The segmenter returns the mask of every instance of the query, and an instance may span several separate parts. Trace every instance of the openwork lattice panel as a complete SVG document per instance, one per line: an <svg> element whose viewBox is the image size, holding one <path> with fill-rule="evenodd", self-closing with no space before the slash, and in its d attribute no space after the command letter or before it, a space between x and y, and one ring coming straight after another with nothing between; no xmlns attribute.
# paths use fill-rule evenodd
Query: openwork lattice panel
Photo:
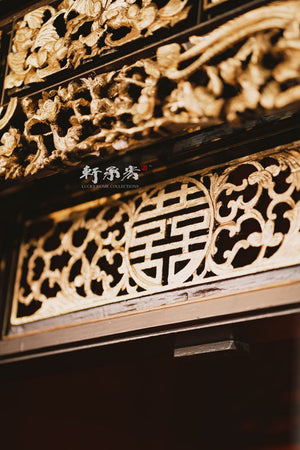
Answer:
<svg viewBox="0 0 300 450"><path fill-rule="evenodd" d="M220 166L200 171L132 192L113 196L54 213L37 221L27 223L20 249L11 323L18 324L154 293L172 289L300 263L300 176L299 171L300 157L299 144L261 153L255 156L237 160L226 166Z"/></svg>

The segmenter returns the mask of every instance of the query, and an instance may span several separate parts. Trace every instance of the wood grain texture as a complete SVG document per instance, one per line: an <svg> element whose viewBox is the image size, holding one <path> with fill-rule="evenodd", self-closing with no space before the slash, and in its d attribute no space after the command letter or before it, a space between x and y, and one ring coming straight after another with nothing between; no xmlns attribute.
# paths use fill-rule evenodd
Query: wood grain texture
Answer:
<svg viewBox="0 0 300 450"><path fill-rule="evenodd" d="M297 42L297 14L298 2L272 4L246 13L221 26L205 36L191 36L186 47L174 42L157 48L155 57L143 59L124 66L120 70L98 74L90 74L34 96L25 96L15 109L16 119L12 118L9 126L3 128L0 151L0 172L5 179L33 176L42 169L55 170L79 163L84 156L128 151L174 135L179 135L224 122L237 126L244 122L251 110L255 117L297 107L299 100L299 88L298 84L299 68L295 66L298 44L290 47L290 38ZM18 126L18 119L25 114L22 127ZM278 37L278 28L282 30L282 36ZM214 64L215 58L219 58L218 65Z"/></svg>

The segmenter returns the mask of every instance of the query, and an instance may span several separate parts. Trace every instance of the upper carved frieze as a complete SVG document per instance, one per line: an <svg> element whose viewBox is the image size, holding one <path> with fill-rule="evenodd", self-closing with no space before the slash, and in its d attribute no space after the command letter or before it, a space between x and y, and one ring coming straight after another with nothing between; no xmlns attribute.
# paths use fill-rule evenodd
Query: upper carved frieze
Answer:
<svg viewBox="0 0 300 450"><path fill-rule="evenodd" d="M187 17L190 8L187 4L189 0L170 0L162 7L154 0L65 0L56 8L49 6L43 6L27 14L16 23L12 49L8 56L9 72L5 81L5 88L8 89L42 81L48 76L66 68L78 67L83 60L100 54L105 50L112 48L142 37L147 37L163 27L173 26Z"/></svg>
<svg viewBox="0 0 300 450"><path fill-rule="evenodd" d="M251 11L231 21L205 36L191 36L188 51L176 43L160 47L155 58L142 60L130 66L124 66L121 70L82 78L35 96L23 98L19 103L13 98L0 123L2 133L0 149L0 174L7 178L31 175L46 167L58 170L59 165L80 163L85 155L101 155L104 150L109 152L124 151L149 144L157 140L224 122L237 126L252 117L292 107L300 101L300 1L285 1ZM24 127L19 124L23 113Z"/></svg>

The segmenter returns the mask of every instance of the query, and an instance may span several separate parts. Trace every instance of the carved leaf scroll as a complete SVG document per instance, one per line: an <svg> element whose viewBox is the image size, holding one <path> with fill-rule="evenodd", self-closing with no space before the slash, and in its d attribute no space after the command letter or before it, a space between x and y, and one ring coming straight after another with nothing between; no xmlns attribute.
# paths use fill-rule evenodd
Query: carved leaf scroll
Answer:
<svg viewBox="0 0 300 450"><path fill-rule="evenodd" d="M49 215L27 224L20 249L11 323L19 324L80 310L186 286L201 284L213 281L300 263L300 141L288 146L280 147L249 157L234 161L229 165L210 168L129 193L98 200Z"/></svg>
<svg viewBox="0 0 300 450"><path fill-rule="evenodd" d="M64 0L56 9L51 6L43 6L27 14L16 23L16 29L13 41L12 50L8 57L8 62L10 70L5 81L5 88L8 89L42 81L48 76L66 68L78 67L80 63L97 55L110 48L114 48L141 37L146 37L153 34L157 30L164 27L173 26L177 23L187 18L190 7L187 0L170 0L161 8L155 1L117 0L104 1L90 0Z"/></svg>
<svg viewBox="0 0 300 450"><path fill-rule="evenodd" d="M286 1L269 5L249 12L223 25L209 34L190 37L190 48L186 50L176 43L160 47L155 58L141 60L130 66L124 66L120 71L87 76L35 96L23 98L16 111L16 124L13 117L3 129L1 138L0 161L1 173L6 178L34 175L44 168L57 170L65 165L80 163L84 156L101 155L103 151L110 153L141 147L167 137L186 133L224 122L238 126L250 118L298 106L300 99L300 1ZM25 113L24 128L19 128L20 116ZM81 8L80 4L75 1L73 8Z"/></svg>

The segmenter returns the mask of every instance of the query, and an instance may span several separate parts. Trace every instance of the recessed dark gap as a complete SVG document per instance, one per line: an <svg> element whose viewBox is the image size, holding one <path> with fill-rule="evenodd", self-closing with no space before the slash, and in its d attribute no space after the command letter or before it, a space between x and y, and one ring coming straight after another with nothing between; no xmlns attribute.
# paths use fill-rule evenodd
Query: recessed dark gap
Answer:
<svg viewBox="0 0 300 450"><path fill-rule="evenodd" d="M49 252L54 250L58 248L60 246L61 242L60 237L60 233L58 229L56 228L51 236L47 238L45 242L43 247L45 251Z"/></svg>
<svg viewBox="0 0 300 450"><path fill-rule="evenodd" d="M153 204L149 204L151 205L147 205L140 209L139 213L141 214L142 213L152 211L156 209L157 207L157 205Z"/></svg>
<svg viewBox="0 0 300 450"><path fill-rule="evenodd" d="M42 302L36 300L32 300L29 305L26 305L20 302L18 304L17 315L18 319L20 317L28 317L32 315L42 306Z"/></svg>
<svg viewBox="0 0 300 450"><path fill-rule="evenodd" d="M73 265L70 271L69 278L69 282L73 282L77 275L79 275L81 272L81 268L82 264L81 260L77 260Z"/></svg>
<svg viewBox="0 0 300 450"><path fill-rule="evenodd" d="M97 244L96 246L95 240L91 240L88 244L84 252L90 264L95 254L98 249Z"/></svg>
<svg viewBox="0 0 300 450"><path fill-rule="evenodd" d="M56 268L57 269L60 271L65 267L69 266L68 265L69 259L70 261L71 255L66 251L65 251L60 255L54 255L51 259L50 268L53 272Z"/></svg>
<svg viewBox="0 0 300 450"><path fill-rule="evenodd" d="M83 244L86 237L88 233L88 230L84 228L79 228L78 230L74 231L72 241L74 246L79 247Z"/></svg>
<svg viewBox="0 0 300 450"><path fill-rule="evenodd" d="M110 283L110 287L115 287L121 280L123 276L124 275L119 272L119 269L122 264L123 260L120 254L116 253L113 257L112 259L112 263L108 262L105 256L102 257L98 260L97 265L99 266L100 270L106 272L107 276L111 275L112 276L112 280Z"/></svg>
<svg viewBox="0 0 300 450"><path fill-rule="evenodd" d="M192 218L183 220L178 222L177 224L177 228L182 228L186 226L195 224L202 223L204 220L204 216L199 216Z"/></svg>
<svg viewBox="0 0 300 450"><path fill-rule="evenodd" d="M76 291L80 296L85 297L86 297L86 292L85 294L84 286L80 286L78 287L77 285L76 290Z"/></svg>
<svg viewBox="0 0 300 450"><path fill-rule="evenodd" d="M177 198L172 198L168 199L163 202L163 206L165 207L180 203L180 197L175 197Z"/></svg>
<svg viewBox="0 0 300 450"><path fill-rule="evenodd" d="M53 25L56 29L57 33L59 36L60 37L64 37L66 33L66 25L64 17L64 13L62 10L62 13L58 15L56 19L54 20Z"/></svg>
<svg viewBox="0 0 300 450"><path fill-rule="evenodd" d="M112 41L116 41L120 40L125 37L125 36L131 32L131 28L124 26L120 26L116 31L114 28L108 27L107 29L107 33L110 34L111 38Z"/></svg>
<svg viewBox="0 0 300 450"><path fill-rule="evenodd" d="M160 227L156 227L156 228L149 229L141 231L136 233L136 237L139 238L147 236L149 236L156 233L160 231Z"/></svg>
<svg viewBox="0 0 300 450"><path fill-rule="evenodd" d="M143 269L143 272L148 276L152 278L156 278L157 273L157 269L156 267L153 267L149 268Z"/></svg>
<svg viewBox="0 0 300 450"><path fill-rule="evenodd" d="M190 261L189 259L187 260L181 260L176 262L175 265L175 274L176 274L186 267Z"/></svg>
<svg viewBox="0 0 300 450"><path fill-rule="evenodd" d="M45 295L48 298L54 298L61 289L57 282L54 283L53 287L51 286L50 285L49 279L46 279L42 284L41 289L41 293Z"/></svg>
<svg viewBox="0 0 300 450"><path fill-rule="evenodd" d="M45 263L42 257L37 257L34 262L34 267L33 272L34 270L34 275L32 279L34 280L38 280L40 277L44 269L45 265Z"/></svg>
<svg viewBox="0 0 300 450"><path fill-rule="evenodd" d="M102 281L92 280L91 283L91 289L93 293L97 295L102 296L102 295L104 291Z"/></svg>
<svg viewBox="0 0 300 450"><path fill-rule="evenodd" d="M197 251L199 250L203 250L205 247L206 243L204 242L200 242L198 243L190 244L188 247L189 252Z"/></svg>

